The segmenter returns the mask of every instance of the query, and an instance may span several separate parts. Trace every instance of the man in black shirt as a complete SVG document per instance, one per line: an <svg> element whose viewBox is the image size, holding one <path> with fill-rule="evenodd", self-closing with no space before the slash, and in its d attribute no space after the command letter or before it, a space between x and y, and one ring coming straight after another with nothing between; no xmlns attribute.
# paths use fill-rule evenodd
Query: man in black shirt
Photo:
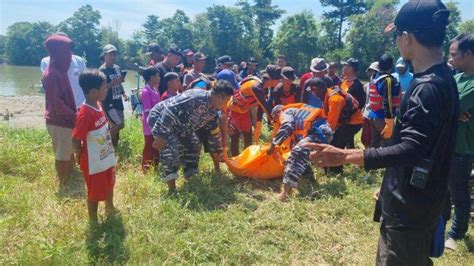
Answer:
<svg viewBox="0 0 474 266"><path fill-rule="evenodd" d="M160 94L163 94L166 90L165 80L164 78L165 74L171 72L176 72L177 74L176 68L180 62L182 57L182 54L180 49L174 44L172 44L168 50L168 52L163 61L159 62L154 66L159 69L160 75L160 83L159 88Z"/></svg>
<svg viewBox="0 0 474 266"><path fill-rule="evenodd" d="M397 115L392 137L384 147L361 150L344 150L321 144L309 145L314 149L310 158L317 166L334 166L348 163L364 166L367 170L381 168L386 168L379 197L382 209L380 236L377 253L377 265L432 265L430 257L434 232L438 225L446 197L450 158L453 153L459 114L459 98L455 82L447 65L443 58L442 45L448 24L449 12L439 0L411 0L403 6L395 18L395 22L387 27L386 31L394 31L397 45L404 60L411 61L414 71L414 78L401 103L400 111Z"/></svg>
<svg viewBox="0 0 474 266"><path fill-rule="evenodd" d="M119 133L124 127L124 106L122 100L122 96L126 102L128 98L121 83L124 82L124 76L122 76L122 72L119 66L115 64L117 51L116 47L111 44L108 44L104 46L101 58L105 63L98 68L107 76L107 87L108 89L106 98L102 103L104 110L111 125L110 131L113 145L116 147L119 141Z"/></svg>

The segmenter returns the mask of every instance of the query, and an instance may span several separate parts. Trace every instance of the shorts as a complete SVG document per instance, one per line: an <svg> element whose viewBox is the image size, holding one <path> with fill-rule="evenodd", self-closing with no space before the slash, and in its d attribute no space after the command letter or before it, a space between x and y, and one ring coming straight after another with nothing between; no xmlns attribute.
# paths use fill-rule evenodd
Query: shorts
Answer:
<svg viewBox="0 0 474 266"><path fill-rule="evenodd" d="M124 123L124 112L125 111L114 108L110 109L111 110L106 111L107 117L114 125L120 125Z"/></svg>
<svg viewBox="0 0 474 266"><path fill-rule="evenodd" d="M250 114L249 112L243 113L239 113L230 111L229 127L230 135L232 135L237 134L242 132L245 133L251 133L252 131L252 124Z"/></svg>
<svg viewBox="0 0 474 266"><path fill-rule="evenodd" d="M95 174L89 176L88 171L83 171L84 179L88 190L87 195L87 199L94 202L101 201L105 201L108 195L113 192L114 187L115 183L115 170L113 166L105 171Z"/></svg>
<svg viewBox="0 0 474 266"><path fill-rule="evenodd" d="M55 159L58 161L70 161L72 157L73 153L72 134L72 128L68 128L52 125L46 124L47 130L52 140L53 149L55 154Z"/></svg>

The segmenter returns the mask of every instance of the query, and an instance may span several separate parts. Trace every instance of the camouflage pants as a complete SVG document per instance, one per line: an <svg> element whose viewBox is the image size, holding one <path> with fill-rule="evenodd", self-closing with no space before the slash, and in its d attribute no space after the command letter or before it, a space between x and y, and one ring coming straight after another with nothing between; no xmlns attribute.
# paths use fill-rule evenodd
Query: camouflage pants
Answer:
<svg viewBox="0 0 474 266"><path fill-rule="evenodd" d="M179 165L182 165L184 176L188 178L197 173L198 169L201 145L198 138L194 132L186 132L188 133L174 134L169 138L165 148L160 153L160 162L162 166L162 179L166 182L177 179L178 175Z"/></svg>

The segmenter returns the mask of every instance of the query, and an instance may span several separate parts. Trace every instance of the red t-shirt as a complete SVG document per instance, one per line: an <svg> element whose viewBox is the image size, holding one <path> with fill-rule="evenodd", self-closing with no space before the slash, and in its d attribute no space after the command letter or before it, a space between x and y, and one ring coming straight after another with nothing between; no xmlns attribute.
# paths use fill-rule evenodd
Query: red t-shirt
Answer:
<svg viewBox="0 0 474 266"><path fill-rule="evenodd" d="M305 82L313 77L313 73L311 72L307 72L301 76L300 81L299 87L301 94L301 99L298 100L302 101L303 100L304 90L304 86Z"/></svg>
<svg viewBox="0 0 474 266"><path fill-rule="evenodd" d="M85 103L81 105L81 106L76 118L76 123L72 133L73 138L83 141L83 147L81 153L80 160L80 164L81 170L85 173L89 173L88 161L87 142L87 134L91 131L99 129L108 123L107 119L101 105L98 102L99 108L98 109Z"/></svg>

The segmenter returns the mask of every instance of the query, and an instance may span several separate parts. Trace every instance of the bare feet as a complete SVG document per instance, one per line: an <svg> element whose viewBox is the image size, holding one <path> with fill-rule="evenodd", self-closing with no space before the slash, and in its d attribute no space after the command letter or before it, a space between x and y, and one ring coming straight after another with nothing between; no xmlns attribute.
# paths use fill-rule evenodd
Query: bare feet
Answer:
<svg viewBox="0 0 474 266"><path fill-rule="evenodd" d="M277 198L282 202L287 202L288 200L289 194L284 191L282 191L282 192L278 194Z"/></svg>

